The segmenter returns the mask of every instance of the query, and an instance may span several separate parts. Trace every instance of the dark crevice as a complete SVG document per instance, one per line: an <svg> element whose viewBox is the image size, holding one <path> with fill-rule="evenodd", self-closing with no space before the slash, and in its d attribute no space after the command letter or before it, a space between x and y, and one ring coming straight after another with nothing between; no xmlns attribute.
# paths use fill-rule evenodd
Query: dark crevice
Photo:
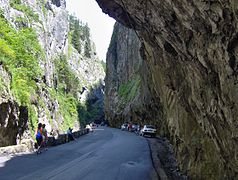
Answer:
<svg viewBox="0 0 238 180"><path fill-rule="evenodd" d="M177 52L170 43L166 41L164 44L164 48L166 52L167 52L173 56L177 56L179 54Z"/></svg>
<svg viewBox="0 0 238 180"><path fill-rule="evenodd" d="M238 32L234 37L229 43L227 47L227 50L229 54L228 53L229 57L229 65L232 69L233 70L233 74L236 75L238 73L237 71L237 67L236 58L234 50L237 47L238 43Z"/></svg>

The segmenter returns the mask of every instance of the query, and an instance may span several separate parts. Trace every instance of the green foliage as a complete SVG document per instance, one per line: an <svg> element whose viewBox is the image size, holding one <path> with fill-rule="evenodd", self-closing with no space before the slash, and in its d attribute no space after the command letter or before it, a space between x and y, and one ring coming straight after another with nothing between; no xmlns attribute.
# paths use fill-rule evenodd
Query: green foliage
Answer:
<svg viewBox="0 0 238 180"><path fill-rule="evenodd" d="M32 135L34 135L34 128L37 124L38 118L36 114L37 113L33 107L30 101L30 97L36 93L36 88L37 88L35 80L42 76L42 71L38 63L38 59L43 58L43 54L44 55L38 42L36 34L34 30L30 28L24 28L18 31L17 31L9 25L5 19L0 17L0 60L11 75L11 82L10 87L13 94L15 98L20 105L27 106L28 108L31 130Z"/></svg>
<svg viewBox="0 0 238 180"><path fill-rule="evenodd" d="M91 45L89 40L86 40L84 49L85 51L84 55L89 58L91 57L90 50L91 52Z"/></svg>
<svg viewBox="0 0 238 180"><path fill-rule="evenodd" d="M105 73L106 73L106 62L102 61L101 60L101 64L103 68Z"/></svg>
<svg viewBox="0 0 238 180"><path fill-rule="evenodd" d="M71 95L69 94L65 95L61 94L57 94L57 99L60 105L60 110L63 115L64 119L64 121L62 125L63 126L63 130L65 130L69 127L72 127L77 120L78 116L77 111L77 102L75 98Z"/></svg>
<svg viewBox="0 0 238 180"><path fill-rule="evenodd" d="M71 15L69 17L69 21L70 35L71 33L70 39L71 37L70 41L75 49L79 52L77 53L81 53L81 37L82 31L81 22L79 22L79 21L75 16Z"/></svg>
<svg viewBox="0 0 238 180"><path fill-rule="evenodd" d="M39 22L39 18L38 14L34 13L32 9L28 6L24 4L21 3L21 0L10 0L10 6L15 9L24 13L27 17L30 22L30 23L34 21L37 22Z"/></svg>
<svg viewBox="0 0 238 180"><path fill-rule="evenodd" d="M74 28L72 34L72 43L75 49L80 53L81 53L81 49L80 34L81 34L79 22L80 21L76 20L74 22Z"/></svg>
<svg viewBox="0 0 238 180"><path fill-rule="evenodd" d="M4 66L8 69L12 76L11 88L16 98L20 104L24 105L28 105L30 101L30 94L35 93L36 86L35 79L39 78L42 74L41 70L38 63L38 58L42 57L43 54L40 46L38 42L37 37L34 30L30 28L25 28L18 31L14 29L7 23L5 19L1 18L0 19L0 61L3 62Z"/></svg>
<svg viewBox="0 0 238 180"><path fill-rule="evenodd" d="M58 82L57 91L53 89L51 89L51 93L52 97L56 98L59 103L60 107L60 112L63 116L64 117L64 121L61 128L65 131L68 127L72 127L74 125L75 121L79 121L82 125L84 120L84 119L79 116L78 113L78 107L80 106L80 102L77 99L77 93L81 90L81 86L79 80L72 71L68 63L67 59L65 55L60 55L60 56L56 58L54 62L56 71L56 75L58 78Z"/></svg>
<svg viewBox="0 0 238 180"><path fill-rule="evenodd" d="M98 116L100 109L99 104L95 104L87 103L87 110L88 114L87 119L91 121L92 120L93 120Z"/></svg>
<svg viewBox="0 0 238 180"><path fill-rule="evenodd" d="M90 34L90 30L87 23L85 25L74 16L72 15L70 15L69 18L70 36L68 36L72 39L69 39L70 43L72 43L73 47L81 54L82 50L82 42L84 42L84 54L85 56L90 58L91 47Z"/></svg>
<svg viewBox="0 0 238 180"><path fill-rule="evenodd" d="M97 118L100 110L100 108L98 104L91 103L88 99L85 104L79 103L78 104L77 108L78 114L78 118L80 119L80 123L83 127L84 126L95 120L96 116Z"/></svg>
<svg viewBox="0 0 238 180"><path fill-rule="evenodd" d="M15 53L12 49L4 39L0 39L0 51L2 55L6 57L15 58Z"/></svg>
<svg viewBox="0 0 238 180"><path fill-rule="evenodd" d="M18 17L15 19L15 23L22 24L23 24L23 26L28 23L28 22L27 18L22 17Z"/></svg>
<svg viewBox="0 0 238 180"><path fill-rule="evenodd" d="M2 17L4 17L4 13L3 9L0 8L0 17L4 18Z"/></svg>
<svg viewBox="0 0 238 180"><path fill-rule="evenodd" d="M79 103L75 97L71 94L69 93L65 93L62 91L56 91L56 90L51 88L50 90L49 88L50 95L51 93L51 98L55 99L58 101L60 109L59 113L63 116L64 120L62 124L61 125L61 129L64 131L68 129L68 127L72 127L75 123L77 121L79 121L78 116L77 107Z"/></svg>
<svg viewBox="0 0 238 180"><path fill-rule="evenodd" d="M98 100L98 96L95 96L95 92L100 90L102 87L102 82L99 81L99 82L95 84L91 87L90 86L90 91L88 95L87 94L87 99L85 103L83 104L79 104L78 107L78 112L81 124L84 125L94 121L96 121L100 119L103 113L103 103L99 98Z"/></svg>
<svg viewBox="0 0 238 180"><path fill-rule="evenodd" d="M84 55L89 58L91 57L90 53L91 51L91 47L90 34L90 30L87 23L86 24L83 29L83 37L85 40L85 44L84 48L85 52L84 52L85 54Z"/></svg>
<svg viewBox="0 0 238 180"><path fill-rule="evenodd" d="M0 93L5 87L5 85L2 77L0 75Z"/></svg>
<svg viewBox="0 0 238 180"><path fill-rule="evenodd" d="M60 90L64 91L66 93L70 93L76 97L77 93L81 88L81 86L79 80L72 71L69 65L68 64L67 59L65 55L60 55L59 57L55 59L55 65L56 71L58 78L59 82L59 86L58 86Z"/></svg>
<svg viewBox="0 0 238 180"><path fill-rule="evenodd" d="M15 5L20 5L21 4L21 0L10 0L10 6L13 7Z"/></svg>
<svg viewBox="0 0 238 180"><path fill-rule="evenodd" d="M31 97L34 96L38 105L45 109L47 113L48 111L45 104L37 95L37 86L36 82L44 75L39 65L39 59L44 60L44 54L38 41L37 36L34 30L30 28L23 28L17 31L0 15L0 61L11 76L11 82L10 87L16 101L21 105L28 107L29 122L32 135L33 137L35 128L37 126L38 120L37 107L31 102ZM82 105L77 99L77 93L81 90L81 86L79 80L72 71L65 56L61 55L54 61L56 72L56 76L58 80L57 89L49 89L52 99L56 99L58 101L60 109L59 113L63 115L64 120L61 129L66 130L69 126L72 127L76 121L80 121L83 125L89 120L87 119L95 116L98 112L97 107L89 104ZM34 16L33 11L28 7L22 4L20 0L11 0L11 6L25 13L27 17L22 18L20 17L15 20L18 22L26 23L30 16ZM73 29L71 29L72 39L74 33L74 39L78 38L81 43L82 38L89 39L89 33L89 29L85 31L88 35L84 35L83 31L84 26L81 22L77 21L78 25L73 24ZM0 88L4 87L4 83L0 77ZM79 32L75 30L79 28ZM76 45L75 41L73 44Z"/></svg>
<svg viewBox="0 0 238 180"><path fill-rule="evenodd" d="M78 117L80 119L80 123L82 127L86 126L88 119L88 114L90 113L88 113L86 105L81 103L78 103L77 107Z"/></svg>
<svg viewBox="0 0 238 180"><path fill-rule="evenodd" d="M82 27L82 33L83 31L82 36L82 40L85 41L86 39L86 41L90 39L90 28L89 28L87 23L83 26Z"/></svg>
<svg viewBox="0 0 238 180"><path fill-rule="evenodd" d="M31 136L34 137L35 133L35 130L37 126L38 120L38 113L36 107L33 105L29 105L28 108L28 112L30 127Z"/></svg>
<svg viewBox="0 0 238 180"><path fill-rule="evenodd" d="M140 83L141 81L139 76L134 76L131 80L124 84L122 84L119 86L118 93L119 95L125 103L126 103L134 99L138 93L140 87Z"/></svg>
<svg viewBox="0 0 238 180"><path fill-rule="evenodd" d="M41 9L45 17L46 17L47 13L46 4L47 0L37 0L37 4L42 7L41 8Z"/></svg>

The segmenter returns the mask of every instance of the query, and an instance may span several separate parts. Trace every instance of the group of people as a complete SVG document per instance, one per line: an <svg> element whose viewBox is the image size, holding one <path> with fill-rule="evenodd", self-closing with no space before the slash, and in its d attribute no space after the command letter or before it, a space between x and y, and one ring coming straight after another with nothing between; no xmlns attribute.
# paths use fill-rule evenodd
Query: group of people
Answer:
<svg viewBox="0 0 238 180"><path fill-rule="evenodd" d="M45 127L45 124L39 123L38 122L38 126L36 132L37 149L37 153L41 153L41 151L44 147L47 150L46 146L48 138L47 133L47 131Z"/></svg>
<svg viewBox="0 0 238 180"><path fill-rule="evenodd" d="M46 146L47 144L48 138L47 131L45 127L47 125L40 123L38 123L38 126L36 132L36 143L37 141L35 148L37 149L37 153L42 153L40 152L44 149L47 150ZM72 131L73 129L69 127L69 129L67 131L67 135L68 141L75 140L77 139L74 136ZM53 136L53 131L52 134ZM54 139L55 141L55 138Z"/></svg>
<svg viewBox="0 0 238 180"><path fill-rule="evenodd" d="M137 124L128 123L127 126L127 130L130 131L135 132L137 135L140 131L140 126L141 125Z"/></svg>

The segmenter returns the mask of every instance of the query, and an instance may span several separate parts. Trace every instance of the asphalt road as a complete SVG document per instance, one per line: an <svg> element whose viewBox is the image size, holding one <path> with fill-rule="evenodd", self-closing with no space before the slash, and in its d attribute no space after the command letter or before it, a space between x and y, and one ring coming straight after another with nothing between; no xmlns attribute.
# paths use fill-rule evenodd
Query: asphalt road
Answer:
<svg viewBox="0 0 238 180"><path fill-rule="evenodd" d="M34 153L14 156L13 157L9 156L0 157L0 180L37 180L39 179L44 180L50 179L53 180L147 180L151 179L151 174L153 171L149 147L145 138L137 136L133 133L122 131L118 129L114 129L105 127L99 127L93 132L81 137L75 141L70 142L59 146L49 148L48 151L44 152L38 156Z"/></svg>

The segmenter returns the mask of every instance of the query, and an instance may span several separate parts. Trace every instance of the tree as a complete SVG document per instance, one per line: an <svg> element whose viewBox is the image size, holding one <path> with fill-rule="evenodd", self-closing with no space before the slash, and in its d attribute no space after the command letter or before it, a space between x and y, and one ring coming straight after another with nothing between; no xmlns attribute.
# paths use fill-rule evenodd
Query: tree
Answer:
<svg viewBox="0 0 238 180"><path fill-rule="evenodd" d="M90 50L91 52L91 46L90 41L86 41L85 44L85 49L84 47L85 50L84 55L89 58L91 57Z"/></svg>
<svg viewBox="0 0 238 180"><path fill-rule="evenodd" d="M90 34L90 30L87 23L86 23L83 29L83 35L85 38L85 45L84 49L85 49L84 55L89 58L91 57L91 53L90 55L91 49Z"/></svg>
<svg viewBox="0 0 238 180"><path fill-rule="evenodd" d="M80 34L80 29L79 20L74 20L74 25L73 29L74 28L72 36L72 43L75 49L80 53L81 53L81 49Z"/></svg>

